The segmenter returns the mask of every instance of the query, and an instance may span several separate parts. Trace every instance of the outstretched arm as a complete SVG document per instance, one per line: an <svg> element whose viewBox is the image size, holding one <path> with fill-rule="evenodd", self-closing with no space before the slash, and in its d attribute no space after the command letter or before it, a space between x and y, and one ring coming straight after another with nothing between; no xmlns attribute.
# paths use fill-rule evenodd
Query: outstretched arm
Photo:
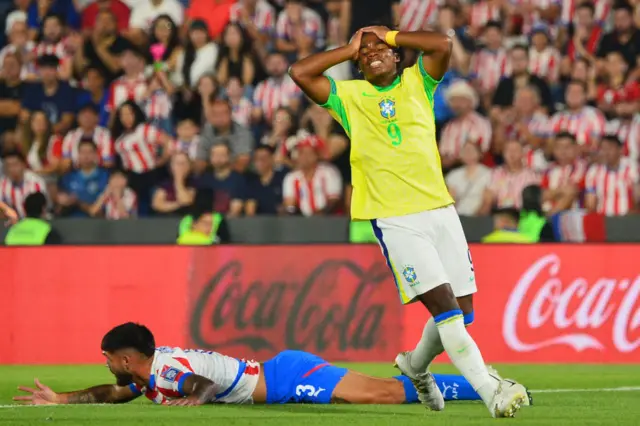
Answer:
<svg viewBox="0 0 640 426"><path fill-rule="evenodd" d="M195 374L189 374L184 381L182 388L182 392L187 398L175 399L168 402L164 405L181 406L185 406L202 405L210 402L214 400L216 395L219 390L215 383L205 377Z"/></svg>
<svg viewBox="0 0 640 426"><path fill-rule="evenodd" d="M15 401L21 401L29 405L45 405L68 404L99 403L122 403L130 401L140 395L129 386L110 385L108 384L96 386L83 390L64 393L56 393L47 386L42 384L38 379L34 379L36 388L31 388L19 385L18 389L30 395L17 396L12 399Z"/></svg>
<svg viewBox="0 0 640 426"><path fill-rule="evenodd" d="M307 57L297 62L291 66L289 73L292 78L305 94L315 102L322 105L327 102L331 93L331 85L328 79L322 74L332 67L343 62L356 59L359 51L362 32L358 31L354 36L349 44L332 50L315 54Z"/></svg>

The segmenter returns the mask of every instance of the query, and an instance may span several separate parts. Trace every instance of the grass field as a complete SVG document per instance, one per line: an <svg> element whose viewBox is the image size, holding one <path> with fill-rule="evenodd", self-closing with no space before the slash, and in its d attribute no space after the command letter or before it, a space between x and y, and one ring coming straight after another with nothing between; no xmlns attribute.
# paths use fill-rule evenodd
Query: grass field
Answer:
<svg viewBox="0 0 640 426"><path fill-rule="evenodd" d="M505 377L513 377L528 386L533 392L534 406L523 408L516 419L491 420L483 404L475 402L450 402L444 412L432 413L417 405L391 406L357 406L341 405L323 406L301 405L269 406L209 406L192 408L154 406L143 398L126 405L21 407L12 405L11 399L19 384L30 385L34 376L57 391L73 390L96 384L114 382L104 366L51 366L43 367L21 366L0 366L0 425L110 425L157 425L205 425L224 426L228 425L285 426L311 425L368 426L454 425L459 426L493 424L497 421L535 426L640 425L640 366L601 366L553 365L544 366L504 365L496 366ZM396 374L390 366L378 364L350 364L346 366L365 373L386 377ZM445 373L454 372L449 366L438 366L435 371Z"/></svg>

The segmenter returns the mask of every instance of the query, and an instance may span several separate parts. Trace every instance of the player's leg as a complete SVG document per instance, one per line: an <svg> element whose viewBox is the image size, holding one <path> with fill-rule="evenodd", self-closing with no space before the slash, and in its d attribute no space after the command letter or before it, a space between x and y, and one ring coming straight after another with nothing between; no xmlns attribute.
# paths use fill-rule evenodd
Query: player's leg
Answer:
<svg viewBox="0 0 640 426"><path fill-rule="evenodd" d="M407 377L401 376L394 378L378 378L362 374L354 371L348 370L337 384L333 390L331 400L334 403L369 404L395 404L414 403L418 402L418 397L416 389Z"/></svg>

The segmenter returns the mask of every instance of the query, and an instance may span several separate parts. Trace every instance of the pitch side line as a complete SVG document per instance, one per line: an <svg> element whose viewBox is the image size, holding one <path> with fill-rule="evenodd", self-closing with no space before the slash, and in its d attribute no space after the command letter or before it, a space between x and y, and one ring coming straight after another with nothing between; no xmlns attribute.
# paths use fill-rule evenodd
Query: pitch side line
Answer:
<svg viewBox="0 0 640 426"><path fill-rule="evenodd" d="M598 388L588 388L566 389L551 389L531 390L531 394L550 393L578 393L601 392L635 392L640 391L640 386L635 386L633 387ZM52 405L21 405L17 404L13 405L9 404L10 405L0 405L0 409L30 408L52 408ZM106 406L113 406L113 404L75 404L71 405L64 405L67 407Z"/></svg>

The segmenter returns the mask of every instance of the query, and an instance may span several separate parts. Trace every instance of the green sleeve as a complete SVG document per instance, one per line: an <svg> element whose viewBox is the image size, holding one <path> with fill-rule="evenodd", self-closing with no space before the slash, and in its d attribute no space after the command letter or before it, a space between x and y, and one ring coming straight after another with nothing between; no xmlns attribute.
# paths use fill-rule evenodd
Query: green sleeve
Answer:
<svg viewBox="0 0 640 426"><path fill-rule="evenodd" d="M178 236L180 236L190 229L193 223L193 217L190 215L186 215L188 216L183 217L179 224Z"/></svg>
<svg viewBox="0 0 640 426"><path fill-rule="evenodd" d="M327 102L321 105L320 106L328 110L331 114L342 126L349 137L351 137L350 126L344 105L343 101L340 97L338 93L337 85L333 78L327 76L326 78L328 79L331 85L331 91Z"/></svg>
<svg viewBox="0 0 640 426"><path fill-rule="evenodd" d="M431 103L433 104L433 96L438 85L442 80L442 78L438 80L435 79L425 70L423 60L422 62L423 54L421 53L418 58L417 63L420 73L422 77L423 85L425 91Z"/></svg>

